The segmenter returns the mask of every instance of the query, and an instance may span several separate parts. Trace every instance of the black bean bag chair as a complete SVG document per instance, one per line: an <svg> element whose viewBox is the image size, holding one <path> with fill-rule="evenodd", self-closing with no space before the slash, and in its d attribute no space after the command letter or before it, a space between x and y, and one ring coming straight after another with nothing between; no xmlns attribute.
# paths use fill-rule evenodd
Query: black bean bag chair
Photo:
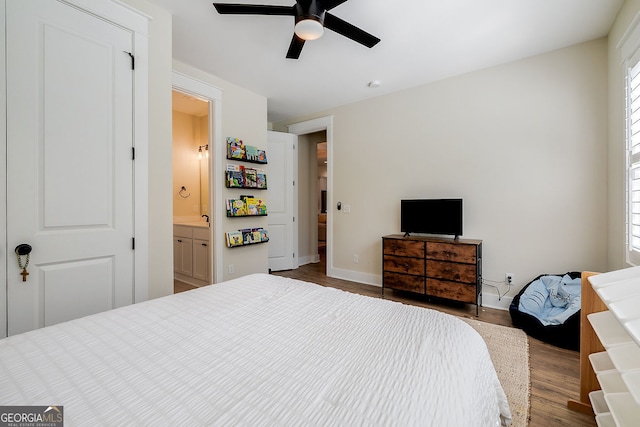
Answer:
<svg viewBox="0 0 640 427"><path fill-rule="evenodd" d="M522 289L513 299L510 305L509 310L512 319L513 325L523 330L530 336L550 344L563 348L573 350L579 350L580 344L580 310L570 316L563 324L555 325L545 325L537 318L530 314L522 312L518 309L521 296L532 283L549 274L544 274L537 277L527 284ZM573 279L581 277L581 272L568 272L567 274ZM556 276L564 276L564 274L557 274Z"/></svg>

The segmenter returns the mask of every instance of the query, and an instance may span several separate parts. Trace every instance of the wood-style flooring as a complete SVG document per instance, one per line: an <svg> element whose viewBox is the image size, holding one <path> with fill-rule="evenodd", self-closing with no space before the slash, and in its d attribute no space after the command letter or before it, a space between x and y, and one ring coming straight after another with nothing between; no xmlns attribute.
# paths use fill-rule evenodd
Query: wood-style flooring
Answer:
<svg viewBox="0 0 640 427"><path fill-rule="evenodd" d="M529 427L572 426L596 426L594 418L590 416L569 410L567 406L568 399L579 399L579 352L567 350L552 346L528 336L530 355L531 379L531 403ZM326 277L324 262L314 264L309 264L294 270L273 273L278 275L303 280L341 289L346 291L379 298L381 294L381 288L343 280ZM432 303L426 299L406 294L385 290L385 298L403 303L430 308L460 316L475 318L475 306L442 302ZM505 326L513 326L508 311L481 307L477 320ZM192 289L192 286L175 281L175 292Z"/></svg>

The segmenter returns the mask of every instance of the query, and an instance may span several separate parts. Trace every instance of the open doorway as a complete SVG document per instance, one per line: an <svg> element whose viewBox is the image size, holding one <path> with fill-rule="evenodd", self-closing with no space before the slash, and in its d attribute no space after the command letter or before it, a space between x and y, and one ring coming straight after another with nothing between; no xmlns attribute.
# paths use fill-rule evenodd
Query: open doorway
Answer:
<svg viewBox="0 0 640 427"><path fill-rule="evenodd" d="M326 228L327 224L327 167L328 163L327 156L327 141L316 143L317 171L317 198L318 220L318 225L317 242L319 258L320 262L326 262L326 248L327 232ZM324 136L326 140L326 131Z"/></svg>
<svg viewBox="0 0 640 427"><path fill-rule="evenodd" d="M304 229L309 230L308 234L314 236L305 242L299 241L299 249L310 248L317 254L319 249L318 240L318 204L317 197L322 198L322 194L318 188L318 158L317 143L326 142L326 194L326 215L322 218L326 220L324 228L326 232L324 251L326 261L324 272L329 277L338 276L333 266L332 250L333 204L333 167L332 163L333 155L333 116L327 116L294 124L288 126L288 132L298 136L299 162L303 162L311 157L302 156L303 147L307 146L308 156L313 155L313 161L308 162L307 172L304 172L303 163L299 166L298 180L306 179L310 182L308 187L303 187L301 181L298 187L299 201L299 209L306 206L310 207L305 215L299 211L300 221L309 221ZM307 192L311 195L312 201L304 203L300 195L304 192L302 188L308 188ZM318 253L317 261L321 261ZM311 140L314 144L308 144Z"/></svg>
<svg viewBox="0 0 640 427"><path fill-rule="evenodd" d="M328 196L327 175L328 163L327 152L326 131L322 130L298 136L298 179L299 183L298 192L299 240L298 244L299 258L299 265L326 261L327 235L327 204Z"/></svg>
<svg viewBox="0 0 640 427"><path fill-rule="evenodd" d="M210 226L211 222L210 183L210 155L213 151L210 147L210 102L173 89L172 94L172 130L173 162L172 166L173 182L173 210L174 292L178 292L189 288L207 285L212 282L211 265L211 239Z"/></svg>

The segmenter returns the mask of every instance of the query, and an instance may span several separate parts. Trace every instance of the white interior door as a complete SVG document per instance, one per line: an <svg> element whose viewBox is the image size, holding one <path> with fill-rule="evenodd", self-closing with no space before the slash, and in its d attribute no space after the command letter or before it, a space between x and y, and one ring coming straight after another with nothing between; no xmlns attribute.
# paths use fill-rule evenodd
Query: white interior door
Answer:
<svg viewBox="0 0 640 427"><path fill-rule="evenodd" d="M61 2L49 0L31 0L6 2L7 120L7 305L8 331L10 335L132 303L134 296L134 261L132 241L134 233L132 148L133 144L133 74L131 57L133 36L131 32ZM20 243L29 243L32 248L26 281L22 281L14 249Z"/></svg>
<svg viewBox="0 0 640 427"><path fill-rule="evenodd" d="M286 133L268 131L267 151L269 164L268 183L268 199L269 269L273 271L287 270L298 267L297 241L298 237L296 218L297 214L297 200L294 181L297 177L297 153L293 152L298 136Z"/></svg>

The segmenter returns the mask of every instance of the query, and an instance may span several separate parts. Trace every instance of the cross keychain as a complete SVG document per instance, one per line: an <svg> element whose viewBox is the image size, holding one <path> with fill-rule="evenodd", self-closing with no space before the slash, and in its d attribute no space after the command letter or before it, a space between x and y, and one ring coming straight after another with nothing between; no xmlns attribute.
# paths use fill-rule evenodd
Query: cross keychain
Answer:
<svg viewBox="0 0 640 427"><path fill-rule="evenodd" d="M26 262L23 266L22 261L21 255L17 255L18 259L18 264L22 271L20 274L22 275L22 281L26 283L26 276L30 274L27 270L27 267L29 263L30 259L30 254L26 254Z"/></svg>
<svg viewBox="0 0 640 427"><path fill-rule="evenodd" d="M30 245L26 244L22 244L17 246L15 250L17 257L18 261L18 265L22 270L21 274L22 276L22 281L25 282L29 273L27 269L30 259L30 253L32 249ZM26 256L26 261L23 265L22 256Z"/></svg>

